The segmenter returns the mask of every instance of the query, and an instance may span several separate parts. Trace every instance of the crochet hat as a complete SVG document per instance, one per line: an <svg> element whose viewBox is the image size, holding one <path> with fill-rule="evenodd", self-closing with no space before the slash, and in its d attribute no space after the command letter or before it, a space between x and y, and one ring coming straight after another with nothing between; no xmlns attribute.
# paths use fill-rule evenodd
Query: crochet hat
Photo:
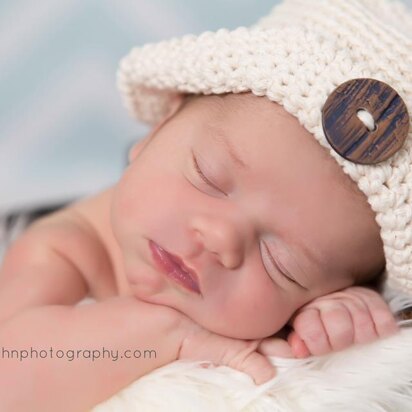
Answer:
<svg viewBox="0 0 412 412"><path fill-rule="evenodd" d="M386 279L390 287L412 293L412 130L408 113L412 113L412 13L405 5L396 1L378 0L285 0L251 28L241 27L232 31L225 29L177 38L133 49L121 62L118 74L118 84L127 107L137 118L150 124L155 124L167 113L173 101L185 94L213 94L251 92L258 96L264 96L280 104L302 124L331 155L366 196L380 226L386 261Z"/></svg>

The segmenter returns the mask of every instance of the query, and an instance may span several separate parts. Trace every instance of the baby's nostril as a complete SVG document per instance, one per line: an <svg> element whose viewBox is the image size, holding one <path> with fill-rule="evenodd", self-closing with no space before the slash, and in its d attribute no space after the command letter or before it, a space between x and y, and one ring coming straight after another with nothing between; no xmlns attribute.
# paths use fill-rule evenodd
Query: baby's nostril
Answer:
<svg viewBox="0 0 412 412"><path fill-rule="evenodd" d="M377 127L377 126L372 115L367 110L363 109L359 109L357 112L357 116L368 129L370 131L375 131Z"/></svg>

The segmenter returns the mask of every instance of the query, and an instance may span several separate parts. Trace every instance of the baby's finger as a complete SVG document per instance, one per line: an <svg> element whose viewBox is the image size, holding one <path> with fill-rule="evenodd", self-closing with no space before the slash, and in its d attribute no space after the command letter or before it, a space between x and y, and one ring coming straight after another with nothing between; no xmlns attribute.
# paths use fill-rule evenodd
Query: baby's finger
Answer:
<svg viewBox="0 0 412 412"><path fill-rule="evenodd" d="M378 293L372 290L362 289L358 291L360 292L355 292L359 298L366 306L373 321L377 335L381 337L389 336L399 331L399 327L396 322L396 320L390 309L388 305Z"/></svg>
<svg viewBox="0 0 412 412"><path fill-rule="evenodd" d="M352 317L346 306L340 302L332 302L328 304L325 302L325 306L320 308L320 317L323 323L324 329L325 329L331 346L334 351L342 350L348 347L354 343L354 326Z"/></svg>
<svg viewBox="0 0 412 412"><path fill-rule="evenodd" d="M227 365L233 368L250 375L256 384L259 385L268 381L276 375L276 371L275 367L271 364L267 357L255 351L248 355L239 362L235 358Z"/></svg>
<svg viewBox="0 0 412 412"><path fill-rule="evenodd" d="M342 300L351 315L354 328L354 343L368 343L376 340L378 336L376 331L374 322L371 316L371 314L367 306L363 300L358 297L353 296L349 298Z"/></svg>
<svg viewBox="0 0 412 412"><path fill-rule="evenodd" d="M291 347L287 341L283 339L277 338L267 338L262 340L258 347L258 352L266 356L275 356L285 358L294 358Z"/></svg>
<svg viewBox="0 0 412 412"><path fill-rule="evenodd" d="M319 309L314 307L309 307L297 315L293 321L293 327L296 332L303 341L312 355L322 355L331 352L332 349L326 332L320 317Z"/></svg>
<svg viewBox="0 0 412 412"><path fill-rule="evenodd" d="M289 334L287 339L293 354L296 358L305 358L310 356L311 354L307 347L305 343L294 330Z"/></svg>

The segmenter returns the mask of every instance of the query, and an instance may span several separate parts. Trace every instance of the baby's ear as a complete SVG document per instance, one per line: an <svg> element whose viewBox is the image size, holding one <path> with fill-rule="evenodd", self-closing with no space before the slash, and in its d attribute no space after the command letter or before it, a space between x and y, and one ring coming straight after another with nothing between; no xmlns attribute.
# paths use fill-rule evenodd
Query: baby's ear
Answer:
<svg viewBox="0 0 412 412"><path fill-rule="evenodd" d="M168 120L177 112L182 102L182 98L181 95L177 95L173 100L170 105L170 109L166 116L165 116L153 127L148 135L144 139L140 140L132 146L128 153L128 157L129 163L133 162L144 147L151 139L156 133L166 122Z"/></svg>

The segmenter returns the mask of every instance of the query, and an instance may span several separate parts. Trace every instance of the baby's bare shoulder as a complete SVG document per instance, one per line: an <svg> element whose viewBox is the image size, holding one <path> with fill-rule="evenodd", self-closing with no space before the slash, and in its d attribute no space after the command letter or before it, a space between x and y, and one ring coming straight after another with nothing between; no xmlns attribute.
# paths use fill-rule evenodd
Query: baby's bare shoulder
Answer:
<svg viewBox="0 0 412 412"><path fill-rule="evenodd" d="M91 197L76 202L52 214L46 216L36 221L29 227L29 231L37 234L41 233L43 238L47 239L66 257L78 267L82 269L83 275L87 278L93 297L99 300L117 294L117 290L113 257L116 254L114 250L116 246L110 227L110 206L113 189L110 188Z"/></svg>
<svg viewBox="0 0 412 412"><path fill-rule="evenodd" d="M29 227L29 231L33 231L53 234L55 235L57 231L61 234L67 233L75 228L80 230L84 234L88 234L90 238L94 238L97 242L104 237L104 231L109 223L109 214L112 190L108 189L93 196L79 200L55 212L45 216L35 221Z"/></svg>

